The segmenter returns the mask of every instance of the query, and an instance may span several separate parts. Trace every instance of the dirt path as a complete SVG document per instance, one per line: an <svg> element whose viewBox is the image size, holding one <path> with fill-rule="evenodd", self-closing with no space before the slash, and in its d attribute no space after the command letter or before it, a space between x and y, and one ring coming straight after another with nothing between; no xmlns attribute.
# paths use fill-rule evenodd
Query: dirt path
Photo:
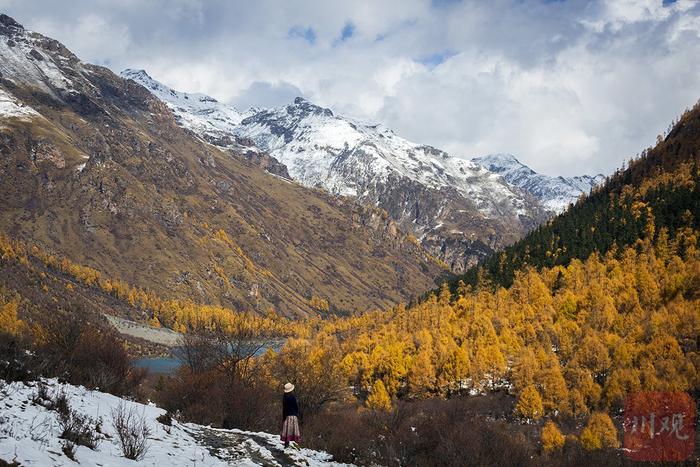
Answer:
<svg viewBox="0 0 700 467"><path fill-rule="evenodd" d="M200 444L208 449L211 454L227 462L231 465L236 465L247 460L266 467L293 466L308 466L309 464L306 460L293 457L291 447L285 452L280 442L276 443L265 437L251 433L241 434L204 427L193 428L187 426L186 431L194 437Z"/></svg>

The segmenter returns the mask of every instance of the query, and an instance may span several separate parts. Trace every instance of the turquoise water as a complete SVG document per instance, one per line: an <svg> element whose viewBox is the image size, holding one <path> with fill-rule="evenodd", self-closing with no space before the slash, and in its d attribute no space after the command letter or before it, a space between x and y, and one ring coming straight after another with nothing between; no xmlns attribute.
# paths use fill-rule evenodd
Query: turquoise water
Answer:
<svg viewBox="0 0 700 467"><path fill-rule="evenodd" d="M184 362L176 356L172 355L165 357L154 357L137 359L132 361L132 365L138 368L144 368L148 369L150 373L157 374L167 374L174 373ZM276 352L281 348L283 341L272 343L269 347ZM264 347L255 353L255 357L263 355L268 347ZM177 356L178 349L174 351Z"/></svg>
<svg viewBox="0 0 700 467"><path fill-rule="evenodd" d="M181 365L181 361L177 358L171 357L156 357L154 358L147 358L137 359L132 361L133 366L140 368L144 368L148 369L150 373L161 374L167 374L172 373L178 369Z"/></svg>

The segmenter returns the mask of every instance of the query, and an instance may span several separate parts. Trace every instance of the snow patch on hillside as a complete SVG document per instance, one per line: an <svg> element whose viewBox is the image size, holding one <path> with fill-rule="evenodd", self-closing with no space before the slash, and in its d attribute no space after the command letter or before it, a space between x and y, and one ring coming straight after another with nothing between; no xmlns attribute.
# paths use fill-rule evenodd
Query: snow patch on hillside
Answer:
<svg viewBox="0 0 700 467"><path fill-rule="evenodd" d="M37 86L46 92L54 95L54 89L67 90L72 87L73 82L61 68L62 63L57 63L56 60L69 61L75 57L65 57L56 53L47 53L43 49L42 36L22 29L15 29L12 34L0 34L0 73L4 79L8 79L16 83L25 83Z"/></svg>
<svg viewBox="0 0 700 467"><path fill-rule="evenodd" d="M27 119L40 115L31 107L23 104L12 96L0 88L0 118L10 118Z"/></svg>
<svg viewBox="0 0 700 467"><path fill-rule="evenodd" d="M133 466L137 463L122 456L111 420L112 411L121 405L145 418L151 433L148 439L149 449L144 459L138 463L144 465L173 466L223 466L230 465L247 466L268 465L343 466L332 461L330 454L304 449L283 449L278 436L265 433L255 433L237 430L219 430L194 424L179 423L174 420L171 427L163 425L155 419L166 412L154 406L124 400L112 395L50 380L45 380L49 393L57 394L62 392L68 397L71 408L82 414L102 421L100 441L95 450L82 446L77 446L75 457L81 465ZM0 388L0 458L8 462L18 461L22 466L77 465L62 452L61 432L57 413L32 402L38 390L38 383L12 383Z"/></svg>

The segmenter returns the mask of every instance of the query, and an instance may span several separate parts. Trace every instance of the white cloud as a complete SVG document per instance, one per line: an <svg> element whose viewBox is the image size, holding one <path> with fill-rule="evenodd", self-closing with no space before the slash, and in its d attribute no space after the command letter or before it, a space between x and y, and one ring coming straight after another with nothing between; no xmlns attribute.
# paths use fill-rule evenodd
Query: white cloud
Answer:
<svg viewBox="0 0 700 467"><path fill-rule="evenodd" d="M126 67L146 68L153 77L181 90L206 92L221 100L247 105L260 98L260 105L273 105L296 93L350 116L382 122L403 136L468 157L491 152L512 152L539 171L550 173L610 172L623 161L652 143L674 117L700 97L700 1L680 0L665 7L660 0L613 0L589 2L555 2L510 0L446 2L423 0L398 0L393 2L300 0L285 2L167 0L139 1L78 0L67 2L0 0L0 8L31 28L61 40L84 60L106 64L116 71ZM313 41L290 37L289 30L313 31ZM341 31L349 24L355 25L351 38L340 42Z"/></svg>

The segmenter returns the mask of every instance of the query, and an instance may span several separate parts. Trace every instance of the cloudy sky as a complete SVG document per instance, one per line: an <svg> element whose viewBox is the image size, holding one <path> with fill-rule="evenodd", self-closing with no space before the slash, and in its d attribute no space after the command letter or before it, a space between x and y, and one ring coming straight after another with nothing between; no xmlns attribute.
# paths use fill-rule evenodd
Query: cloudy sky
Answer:
<svg viewBox="0 0 700 467"><path fill-rule="evenodd" d="M299 94L340 114L383 123L408 139L440 147L462 158L498 152L512 153L538 171L552 174L607 173L654 142L676 116L700 99L700 0L609 0L605 1L497 0L296 1L168 0L0 0L0 9L31 29L60 40L85 61L105 65L117 72L126 67L145 69L155 78L181 91L203 92L240 107L284 105Z"/></svg>

